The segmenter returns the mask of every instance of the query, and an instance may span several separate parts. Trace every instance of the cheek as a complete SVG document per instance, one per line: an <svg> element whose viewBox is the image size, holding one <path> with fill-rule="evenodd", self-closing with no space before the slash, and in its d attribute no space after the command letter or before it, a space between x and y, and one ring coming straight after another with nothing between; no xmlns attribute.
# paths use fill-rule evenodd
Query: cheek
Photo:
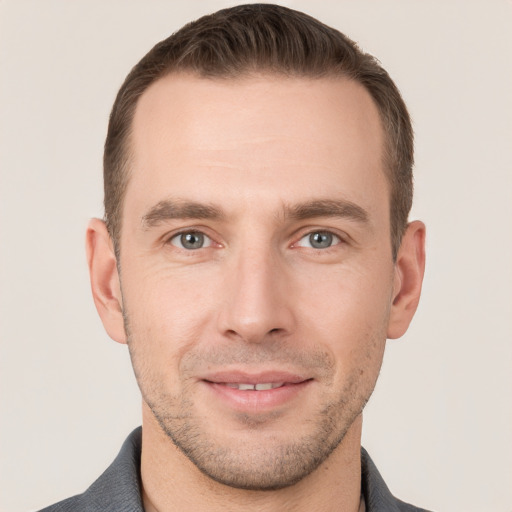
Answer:
<svg viewBox="0 0 512 512"><path fill-rule="evenodd" d="M123 278L123 306L128 320L133 343L144 346L139 348L144 350L146 357L153 359L157 364L168 364L174 361L177 365L181 357L209 326L213 319L212 306L219 300L215 295L216 286L211 279L204 279L200 272L185 272L180 273L151 269L140 274L135 280L135 272L126 272L126 278Z"/></svg>
<svg viewBox="0 0 512 512"><path fill-rule="evenodd" d="M340 368L358 367L372 369L378 373L385 343L391 303L391 272L387 271L387 274L358 271L357 269L344 269L331 272L328 277L321 278L310 273L309 279L302 281L301 290L297 295L297 305L302 326L306 331L307 339L319 340L331 353ZM383 279L381 275L389 275L389 279Z"/></svg>

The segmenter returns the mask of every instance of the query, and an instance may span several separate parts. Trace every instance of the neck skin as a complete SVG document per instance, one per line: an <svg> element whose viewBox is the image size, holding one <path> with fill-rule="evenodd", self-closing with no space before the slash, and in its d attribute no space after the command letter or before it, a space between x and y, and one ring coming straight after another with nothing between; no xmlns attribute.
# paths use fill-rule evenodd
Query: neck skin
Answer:
<svg viewBox="0 0 512 512"><path fill-rule="evenodd" d="M163 432L145 403L143 409L143 423L141 469L143 492L143 501L145 512L185 512L201 510L211 512L236 510L270 512L286 510L296 512L314 511L329 512L334 511L355 512L359 510L361 487L361 470L360 447L362 424L362 416L358 416L348 431L343 441L331 455L315 471L293 486L275 491L250 491L237 489L215 482L200 472Z"/></svg>

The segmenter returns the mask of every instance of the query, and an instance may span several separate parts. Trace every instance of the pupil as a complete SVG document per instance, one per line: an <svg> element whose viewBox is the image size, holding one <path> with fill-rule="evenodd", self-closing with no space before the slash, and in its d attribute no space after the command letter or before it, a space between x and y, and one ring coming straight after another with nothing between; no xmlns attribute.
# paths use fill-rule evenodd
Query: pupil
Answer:
<svg viewBox="0 0 512 512"><path fill-rule="evenodd" d="M332 246L332 234L328 233L317 232L310 235L310 242L312 247L317 248L326 248Z"/></svg>
<svg viewBox="0 0 512 512"><path fill-rule="evenodd" d="M181 242L183 246L188 249L197 249L202 247L204 242L204 236L200 233L188 233L181 235Z"/></svg>

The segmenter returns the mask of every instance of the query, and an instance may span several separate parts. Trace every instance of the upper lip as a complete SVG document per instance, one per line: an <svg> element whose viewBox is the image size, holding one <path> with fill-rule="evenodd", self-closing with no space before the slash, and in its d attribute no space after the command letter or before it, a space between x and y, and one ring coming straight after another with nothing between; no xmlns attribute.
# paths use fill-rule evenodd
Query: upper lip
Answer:
<svg viewBox="0 0 512 512"><path fill-rule="evenodd" d="M243 371L219 371L204 376L202 380L208 381L214 383L241 383L250 384L273 383L287 383L294 384L309 380L309 377L285 371L267 371L255 373Z"/></svg>

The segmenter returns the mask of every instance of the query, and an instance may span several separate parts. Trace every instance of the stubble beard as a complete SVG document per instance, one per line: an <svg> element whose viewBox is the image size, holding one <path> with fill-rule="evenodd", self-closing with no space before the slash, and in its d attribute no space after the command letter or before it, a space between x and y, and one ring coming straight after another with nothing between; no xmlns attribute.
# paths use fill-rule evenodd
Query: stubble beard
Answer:
<svg viewBox="0 0 512 512"><path fill-rule="evenodd" d="M342 442L348 430L361 411L363 406L353 409L347 408L346 400L342 399L325 407L315 418L312 432L297 439L287 439L283 436L261 436L254 420L250 418L246 422L248 430L252 430L259 443L249 448L243 441L238 443L232 438L228 445L223 445L206 433L203 425L184 410L189 410L193 405L183 401L178 414L172 416L166 408L145 400L163 431L174 444L203 474L217 482L238 489L262 491L270 491L292 486L313 472Z"/></svg>
<svg viewBox="0 0 512 512"><path fill-rule="evenodd" d="M215 481L234 488L247 490L270 491L292 486L310 474L328 458L342 442L349 429L362 411L373 391L378 373L369 381L363 376L368 368L360 367L354 368L343 389L334 395L326 398L325 403L308 421L307 432L288 440L284 432L279 436L265 433L265 426L272 421L272 417L256 418L250 415L238 415L239 422L257 440L249 449L247 443L237 441L235 437L222 441L209 431L204 419L195 413L194 401L186 385L180 394L174 395L165 390L161 380L151 372L136 348L137 343L149 340L138 340L135 344L125 316L125 326L128 337L128 345L135 374L143 398L163 431L176 447L205 475ZM231 352L225 359L246 362L249 358L254 364L258 358L261 362L269 360L276 351L275 346L259 354L248 356L245 347L239 350L246 355L245 359ZM319 351L298 357L323 362L326 376L333 366L329 354ZM284 350L278 359L287 359ZM214 355L215 363L219 363L219 357ZM372 345L378 344L376 339Z"/></svg>

